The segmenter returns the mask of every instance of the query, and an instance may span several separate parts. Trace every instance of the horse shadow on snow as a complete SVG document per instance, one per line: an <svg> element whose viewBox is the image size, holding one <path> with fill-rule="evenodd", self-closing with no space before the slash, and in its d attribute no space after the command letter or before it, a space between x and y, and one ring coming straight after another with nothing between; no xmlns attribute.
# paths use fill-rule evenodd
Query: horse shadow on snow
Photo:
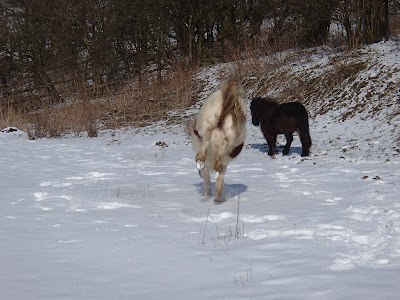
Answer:
<svg viewBox="0 0 400 300"><path fill-rule="evenodd" d="M226 195L228 202L230 198L234 198L247 191L248 189L246 185L242 184L225 184L225 197ZM195 187L197 192L201 195L203 194L203 184L204 183L201 182L193 184ZM204 196L201 200L201 202L207 202L213 199L214 195L209 195L211 196ZM216 183L212 181L211 185L212 191L215 191L215 187ZM217 204L220 202L216 203Z"/></svg>
<svg viewBox="0 0 400 300"><path fill-rule="evenodd" d="M268 145L265 143L255 143L257 144L252 144L249 146L253 149L258 150L263 153L268 153ZM288 155L290 155L294 153L301 155L302 151L302 147L300 146L296 146L294 147L292 146ZM278 150L279 149L283 149L284 147L284 145L277 145Z"/></svg>

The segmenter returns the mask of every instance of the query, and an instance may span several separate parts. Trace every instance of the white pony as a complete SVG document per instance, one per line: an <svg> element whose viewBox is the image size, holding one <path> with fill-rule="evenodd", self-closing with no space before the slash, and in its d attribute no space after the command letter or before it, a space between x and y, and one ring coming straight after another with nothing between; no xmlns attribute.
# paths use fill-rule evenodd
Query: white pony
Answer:
<svg viewBox="0 0 400 300"><path fill-rule="evenodd" d="M233 79L228 79L221 83L220 89L211 94L206 100L196 118L188 122L187 131L191 136L193 148L196 154L195 158L197 166L200 175L203 179L203 195L207 196L211 195L211 189L210 172L215 172L216 180L215 202L221 202L226 200L224 193L224 178L227 166L232 160L238 156L242 149L244 144L246 131L246 119L247 111L245 103L239 95L240 88L237 80Z"/></svg>

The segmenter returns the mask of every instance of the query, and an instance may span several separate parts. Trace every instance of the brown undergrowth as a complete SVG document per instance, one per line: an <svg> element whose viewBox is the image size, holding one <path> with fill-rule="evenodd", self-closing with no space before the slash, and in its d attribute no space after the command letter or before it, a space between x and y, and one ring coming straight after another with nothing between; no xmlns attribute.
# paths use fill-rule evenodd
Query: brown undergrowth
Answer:
<svg viewBox="0 0 400 300"><path fill-rule="evenodd" d="M120 127L143 126L164 118L169 111L186 107L194 101L191 93L192 85L192 70L176 68L177 69L164 73L162 78L153 78L150 73L139 85L138 80L127 81L122 89L117 93L109 93L100 97L93 98L86 90L80 89L72 95L64 98L64 102L58 103L49 98L34 106L23 105L20 103L34 103L26 98L23 102L8 98L0 99L0 127L14 126L29 133L30 138L56 137L69 136L77 137L86 135L90 137L96 137L99 129L115 129Z"/></svg>

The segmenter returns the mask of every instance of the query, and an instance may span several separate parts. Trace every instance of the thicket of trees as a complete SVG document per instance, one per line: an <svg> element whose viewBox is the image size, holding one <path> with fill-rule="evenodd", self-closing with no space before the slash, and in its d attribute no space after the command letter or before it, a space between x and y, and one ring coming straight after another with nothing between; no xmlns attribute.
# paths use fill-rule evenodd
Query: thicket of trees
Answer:
<svg viewBox="0 0 400 300"><path fill-rule="evenodd" d="M104 85L114 85L115 90L124 79L134 76L141 83L143 72L151 69L158 72L158 80L162 80L163 71L177 64L188 67L223 60L232 49L238 49L246 43L256 43L261 35L272 49L278 50L293 46L307 47L326 43L332 22L336 22L343 27L348 47L353 48L365 43L372 43L388 36L388 23L389 7L398 3L392 0L224 0L83 0L0 0L0 93L3 98L11 94L13 85L19 84L19 93L41 90L58 100L63 100L57 88L60 82L68 83L70 87L77 89L83 87L94 93L101 93Z"/></svg>

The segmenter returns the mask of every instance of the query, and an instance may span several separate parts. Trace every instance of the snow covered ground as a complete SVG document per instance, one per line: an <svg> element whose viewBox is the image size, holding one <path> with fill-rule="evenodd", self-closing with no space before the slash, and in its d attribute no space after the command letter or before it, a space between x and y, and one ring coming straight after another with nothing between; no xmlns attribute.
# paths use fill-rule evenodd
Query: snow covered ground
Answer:
<svg viewBox="0 0 400 300"><path fill-rule="evenodd" d="M228 201L216 205L210 197L203 197L201 193L202 184L195 165L192 147L180 124L168 126L163 122L140 130L103 131L98 138L44 139L31 141L21 132L0 133L1 156L0 161L0 299L349 299L398 299L400 295L400 167L400 150L395 141L396 130L380 119L357 116L340 121L327 114L311 119L312 155L308 158L300 158L300 141L295 137L290 156L267 157L265 142L258 128L248 124L248 137L244 151L228 168L225 179ZM398 61L390 60L390 64L400 65Z"/></svg>

